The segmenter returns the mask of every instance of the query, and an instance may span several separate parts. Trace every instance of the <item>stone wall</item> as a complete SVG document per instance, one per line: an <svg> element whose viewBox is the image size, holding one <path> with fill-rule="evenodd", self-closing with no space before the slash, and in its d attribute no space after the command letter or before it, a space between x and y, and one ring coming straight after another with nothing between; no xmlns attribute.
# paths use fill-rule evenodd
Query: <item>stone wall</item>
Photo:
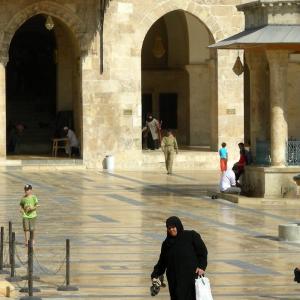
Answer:
<svg viewBox="0 0 300 300"><path fill-rule="evenodd" d="M82 93L82 146L84 163L90 168L102 168L102 161L106 154L115 154L117 168L132 168L141 166L142 157L141 146L141 50L146 33L156 20L168 12L179 9L189 12L205 24L215 41L225 38L242 30L244 26L243 15L237 11L235 6L241 1L227 0L201 1L197 0L145 0L111 1L105 17L104 38L104 74L100 74L100 61L98 29L99 25L99 1L93 0L62 0L50 1L28 0L24 1L10 0L2 0L0 8L0 22L1 60L5 64L10 41L16 29L29 18L40 13L51 15L59 19L69 27L79 44L81 59L79 65L81 69L82 83L79 89ZM220 50L214 63L217 67L217 71L214 77L217 89L213 91L216 100L214 109L218 116L214 125L213 136L216 148L219 143L225 141L229 144L231 158L235 159L239 155L235 145L243 139L243 79L232 72L232 67L237 56L237 51L224 51ZM0 120L1 133L0 140L0 154L5 157L5 117ZM5 107L4 85L0 83L0 108ZM3 69L0 78L4 80Z"/></svg>
<svg viewBox="0 0 300 300"><path fill-rule="evenodd" d="M297 186L293 178L294 176L298 175L300 171L300 167L267 167L247 166L246 171L242 178L243 182L243 188L244 192L249 196L255 197L274 198L295 198L298 192Z"/></svg>
<svg viewBox="0 0 300 300"><path fill-rule="evenodd" d="M300 109L299 101L300 95L300 86L298 81L300 74L300 62L294 62L289 64L288 73L288 91L287 89L288 97L288 102L287 106L288 110L288 128L289 138L300 140L300 119L299 121Z"/></svg>

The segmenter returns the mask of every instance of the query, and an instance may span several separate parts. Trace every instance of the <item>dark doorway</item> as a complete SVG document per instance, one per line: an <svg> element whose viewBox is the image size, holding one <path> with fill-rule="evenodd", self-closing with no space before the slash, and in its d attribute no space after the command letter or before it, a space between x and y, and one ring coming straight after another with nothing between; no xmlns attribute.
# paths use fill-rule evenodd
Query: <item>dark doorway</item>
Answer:
<svg viewBox="0 0 300 300"><path fill-rule="evenodd" d="M143 95L142 93L142 126L144 126L146 121L146 117L148 113L152 113L152 94L148 93L144 93Z"/></svg>
<svg viewBox="0 0 300 300"><path fill-rule="evenodd" d="M9 61L6 69L7 111L7 138L8 154L40 154L49 153L56 111L56 42L54 30L49 31L45 27L45 16L41 15L37 15L26 22L17 30L11 42L9 53Z"/></svg>
<svg viewBox="0 0 300 300"><path fill-rule="evenodd" d="M165 129L177 129L178 125L177 124L177 101L178 95L175 93L161 93L159 96L159 111L160 119L162 122L162 128Z"/></svg>

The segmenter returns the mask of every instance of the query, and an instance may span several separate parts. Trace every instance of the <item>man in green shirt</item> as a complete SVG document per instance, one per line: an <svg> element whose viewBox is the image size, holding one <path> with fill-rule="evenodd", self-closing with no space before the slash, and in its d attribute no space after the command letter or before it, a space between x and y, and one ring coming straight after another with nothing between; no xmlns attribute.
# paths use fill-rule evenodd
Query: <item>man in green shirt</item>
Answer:
<svg viewBox="0 0 300 300"><path fill-rule="evenodd" d="M22 214L23 220L23 226L25 237L25 244L28 245L28 243L30 236L30 231L34 232L35 228L35 224L37 216L37 212L38 200L36 196L32 194L32 187L30 184L26 184L24 187L25 196L21 199L20 204L20 210ZM34 245L34 240L33 243Z"/></svg>
<svg viewBox="0 0 300 300"><path fill-rule="evenodd" d="M176 138L173 135L171 131L172 130L167 130L167 136L163 137L161 144L161 147L164 153L165 157L165 161L167 172L167 174L172 174L172 169L174 156L174 152L176 152L177 155L178 153L178 147Z"/></svg>

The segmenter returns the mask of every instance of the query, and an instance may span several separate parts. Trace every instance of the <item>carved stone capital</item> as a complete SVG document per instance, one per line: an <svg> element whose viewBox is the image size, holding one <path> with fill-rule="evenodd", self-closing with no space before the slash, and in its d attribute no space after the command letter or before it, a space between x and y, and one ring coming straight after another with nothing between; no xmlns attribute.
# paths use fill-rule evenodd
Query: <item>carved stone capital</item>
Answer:
<svg viewBox="0 0 300 300"><path fill-rule="evenodd" d="M285 50L266 50L266 56L268 60L270 68L275 67L275 68L280 67L288 67L289 51Z"/></svg>
<svg viewBox="0 0 300 300"><path fill-rule="evenodd" d="M260 70L266 70L267 66L267 60L264 52L259 52L245 51L245 57L247 65L250 71L254 72Z"/></svg>

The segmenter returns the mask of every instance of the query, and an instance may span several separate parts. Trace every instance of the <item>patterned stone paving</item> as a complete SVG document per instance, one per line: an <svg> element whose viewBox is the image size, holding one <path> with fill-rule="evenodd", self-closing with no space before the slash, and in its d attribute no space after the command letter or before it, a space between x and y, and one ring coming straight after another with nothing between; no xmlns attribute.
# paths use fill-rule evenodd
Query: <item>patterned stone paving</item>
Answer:
<svg viewBox="0 0 300 300"><path fill-rule="evenodd" d="M214 201L205 196L205 191L215 187L219 174L207 172L183 172L170 176L161 173L145 172L119 172L112 174L92 171L56 172L9 172L0 173L0 222L7 230L7 222L12 219L17 237L17 252L21 261L25 261L26 249L22 247L23 237L18 206L24 183L31 183L40 201L39 216L34 268L36 275L40 275L40 281L33 283L42 290L38 295L44 299L150 299L149 288L150 283L149 275L160 251L161 242L165 236L164 220L171 215L179 215L187 229L194 229L200 232L208 247L209 253L209 262L207 274L211 281L214 299L246 300L255 299L276 299L285 300L300 299L300 286L293 282L292 270L300 260L300 244L285 243L277 241L277 230L278 224L299 220L300 204L281 205L279 201L238 205L219 199ZM71 283L79 287L79 292L57 292L56 287L64 282L64 269L57 270L64 258L65 238L71 238L72 274ZM163 289L156 299L169 300L167 290ZM19 275L25 275L25 267L16 270ZM22 288L27 282L22 282L14 285ZM18 300L20 295L16 294L13 298Z"/></svg>

